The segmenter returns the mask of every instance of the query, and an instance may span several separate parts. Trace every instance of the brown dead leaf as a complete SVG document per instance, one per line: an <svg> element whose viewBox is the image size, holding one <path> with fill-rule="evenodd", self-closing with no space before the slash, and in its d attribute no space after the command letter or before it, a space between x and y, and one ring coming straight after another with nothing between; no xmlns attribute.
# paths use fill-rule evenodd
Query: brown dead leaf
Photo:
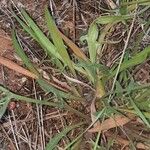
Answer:
<svg viewBox="0 0 150 150"><path fill-rule="evenodd" d="M1 56L0 57L0 64L4 65L4 66L8 67L8 68L13 70L26 76L30 77L34 79L38 79L38 75L36 75L22 67L12 61ZM51 85L63 91L67 92L66 89L63 88L58 85L55 84L51 82L46 80L46 82L47 82Z"/></svg>
<svg viewBox="0 0 150 150"><path fill-rule="evenodd" d="M71 40L58 30L59 33L62 38L71 49L77 57L78 57L86 61L89 59L86 57L86 56L78 46L71 41Z"/></svg>
<svg viewBox="0 0 150 150"><path fill-rule="evenodd" d="M112 1L114 0L106 0L106 2L111 8L112 9L116 9L117 7L117 5Z"/></svg>
<svg viewBox="0 0 150 150"><path fill-rule="evenodd" d="M0 57L0 64L1 64L9 68L10 69L12 69L19 73L20 73L26 76L30 77L34 79L37 79L38 77L38 76L25 69L12 61L1 56Z"/></svg>
<svg viewBox="0 0 150 150"><path fill-rule="evenodd" d="M131 119L130 119L127 117L120 115L116 115L112 118L106 119L105 121L93 128L88 131L93 133L96 132L106 131L112 128L119 127L117 126L122 126L128 123Z"/></svg>
<svg viewBox="0 0 150 150"><path fill-rule="evenodd" d="M71 89L71 87L65 82L60 81L60 80L53 76L52 77L53 81L58 85L59 85L63 88L67 89L69 92Z"/></svg>

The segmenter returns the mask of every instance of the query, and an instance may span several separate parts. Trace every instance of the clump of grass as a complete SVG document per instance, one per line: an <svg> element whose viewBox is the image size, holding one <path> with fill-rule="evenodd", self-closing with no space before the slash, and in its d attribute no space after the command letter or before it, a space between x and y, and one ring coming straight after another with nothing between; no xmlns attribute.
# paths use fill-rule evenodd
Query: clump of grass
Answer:
<svg viewBox="0 0 150 150"><path fill-rule="evenodd" d="M137 12L137 3L121 3L119 8L113 11L111 15L106 15L99 17L91 23L86 36L82 37L86 42L88 46L88 56L85 55L82 50L63 34L57 27L52 17L49 12L48 8L45 8L45 20L50 34L50 38L46 36L24 9L21 9L21 18L14 13L13 14L24 30L42 47L44 51L53 62L59 73L64 77L69 88L64 90L60 89L58 85L52 84L42 76L38 70L30 60L25 53L15 29L13 29L12 34L13 44L18 55L29 70L37 76L36 81L43 90L47 93L52 93L55 97L55 101L51 102L44 100L40 101L15 94L6 89L1 86L0 89L3 93L3 97L1 101L0 118L2 117L11 99L22 100L27 102L50 106L65 109L81 117L86 120L86 122L82 122L76 125L68 127L51 139L46 148L47 150L55 148L62 137L66 135L71 130L87 123L90 118L92 122L84 132L80 133L78 137L66 146L65 150L75 144L79 144L78 142L86 131L91 127L111 116L117 114L122 115L128 112L140 117L145 124L150 128L150 124L149 122L150 118L149 109L150 111L149 95L148 95L150 86L149 84L145 85L140 85L136 83L128 70L133 68L133 67L142 63L147 60L150 54L150 46L147 47L130 57L124 57L127 49L137 14L139 15L148 8L147 1L141 1L140 5L146 5L141 11ZM114 27L120 23L126 26L128 35L126 40L119 64L119 65L114 64L111 69L103 64L101 60L103 53L103 49L106 38ZM83 96L83 86L92 87L94 94L90 97L91 107L91 118L87 116L84 113L72 108L69 104L75 101L82 103L88 102ZM96 141L94 142L94 150L98 147L98 143L101 132L99 132ZM79 76L84 76L88 84L79 81ZM74 59L71 58L68 52L68 48L72 50ZM108 82L113 83L111 88L107 88ZM132 22L131 26L127 25Z"/></svg>

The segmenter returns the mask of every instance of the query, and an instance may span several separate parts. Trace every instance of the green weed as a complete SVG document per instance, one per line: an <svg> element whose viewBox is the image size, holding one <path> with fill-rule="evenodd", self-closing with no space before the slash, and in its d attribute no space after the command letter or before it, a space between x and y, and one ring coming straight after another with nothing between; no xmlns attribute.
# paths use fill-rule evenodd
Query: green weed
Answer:
<svg viewBox="0 0 150 150"><path fill-rule="evenodd" d="M51 38L47 37L33 20L24 9L21 9L22 19L14 13L12 13L21 26L43 49L46 54L48 54L49 59L54 58L56 63L55 66L61 75L71 76L73 79L78 80L80 76L84 76L86 80L95 91L94 95L91 98L91 103L95 98L96 105L98 102L98 107L95 113L96 119L85 131L94 125L97 120L101 120L113 114L121 114L125 112L131 113L139 116L148 127L150 127L150 105L149 94L150 84L140 85L135 81L130 73L130 69L146 61L150 55L150 46L147 47L126 58L122 54L123 61L119 62L121 63L118 69L116 63L110 69L102 63L103 50L106 38L114 27L119 24L125 25L128 34L129 30L128 22L131 22L134 15L134 12L137 8L137 4L144 6L148 8L149 1L144 1L121 2L120 6L109 15L99 17L90 24L87 35L81 38L87 42L89 58L82 51L79 47L61 33L57 27L53 18L50 14L48 8L45 9L45 18L50 35ZM70 87L70 91L65 92L50 84L40 73L25 53L15 29L13 29L12 34L13 44L17 54L22 60L25 65L30 71L39 77L36 81L43 90L47 93L52 93L58 101L56 102L50 102L47 100L42 100L42 101L18 95L0 86L2 97L0 101L0 119L3 115L9 102L13 99L18 101L22 100L26 102L42 105L47 105L51 107L55 107L68 110L84 119L91 120L86 115L71 107L69 104L74 101L86 102L86 100L83 96L83 86L76 82L77 86L73 86L74 83L70 80L66 78L66 82ZM68 127L51 139L47 145L46 149L54 149L63 136L65 136L67 133L83 124L82 122L76 125ZM82 132L77 138L67 145L65 149L69 149L75 143L80 140L85 132ZM112 80L117 73L116 81L112 90L107 87L108 83L112 83ZM99 147L98 143L100 136L100 132L97 137L96 141L93 141L95 150ZM72 60L68 52L68 48L71 48L76 61ZM116 107L115 103L119 103Z"/></svg>

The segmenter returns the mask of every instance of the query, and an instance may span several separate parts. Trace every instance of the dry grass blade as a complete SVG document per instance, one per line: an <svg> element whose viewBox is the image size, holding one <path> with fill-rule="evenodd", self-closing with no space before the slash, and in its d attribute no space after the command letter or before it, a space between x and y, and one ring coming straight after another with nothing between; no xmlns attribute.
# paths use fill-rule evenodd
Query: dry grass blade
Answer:
<svg viewBox="0 0 150 150"><path fill-rule="evenodd" d="M38 76L25 69L12 61L5 58L1 56L0 57L0 64L1 64L9 68L10 69L12 69L19 73L20 73L26 76L30 77L34 79L37 79L38 77Z"/></svg>
<svg viewBox="0 0 150 150"><path fill-rule="evenodd" d="M67 37L62 33L59 31L59 33L62 38L71 49L77 57L78 57L86 61L89 59L86 57L86 56L76 44L75 44Z"/></svg>
<svg viewBox="0 0 150 150"><path fill-rule="evenodd" d="M71 81L71 82L79 84L85 87L87 87L91 89L91 90L95 92L95 89L93 88L89 85L81 81L70 77L64 74L63 74L65 78Z"/></svg>
<svg viewBox="0 0 150 150"><path fill-rule="evenodd" d="M38 79L39 77L28 70L27 70L24 68L20 66L12 61L1 56L0 57L0 64L4 65L4 66L8 67L8 68L13 70L26 76L34 79ZM55 84L48 81L45 81L49 83L48 84L52 85L54 87L63 91L67 92L68 90L65 89Z"/></svg>
<svg viewBox="0 0 150 150"><path fill-rule="evenodd" d="M66 88L64 87L61 87L61 86L46 80L45 80L47 83L56 88L62 91L66 92L70 91Z"/></svg>
<svg viewBox="0 0 150 150"><path fill-rule="evenodd" d="M89 132L93 132L91 133L97 132L109 130L109 129L114 128L120 126L122 126L128 123L131 119L127 117L120 115L116 115L112 118L106 119L104 122L94 128L90 129Z"/></svg>
<svg viewBox="0 0 150 150"><path fill-rule="evenodd" d="M56 83L58 85L59 85L63 88L69 91L71 91L71 87L67 84L67 82L60 81L60 80L53 76L52 77L52 78L55 84Z"/></svg>
<svg viewBox="0 0 150 150"><path fill-rule="evenodd" d="M111 8L112 9L116 9L117 7L117 5L112 1L114 0L106 0L106 2Z"/></svg>

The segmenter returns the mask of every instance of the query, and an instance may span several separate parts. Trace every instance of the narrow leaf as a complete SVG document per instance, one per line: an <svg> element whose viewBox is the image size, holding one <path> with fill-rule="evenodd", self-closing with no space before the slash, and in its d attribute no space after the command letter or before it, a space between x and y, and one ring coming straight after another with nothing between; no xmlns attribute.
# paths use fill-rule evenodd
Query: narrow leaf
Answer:
<svg viewBox="0 0 150 150"><path fill-rule="evenodd" d="M77 57L83 60L87 61L88 59L86 56L79 47L75 44L67 37L62 33L59 31L59 33L62 38L71 49Z"/></svg>
<svg viewBox="0 0 150 150"><path fill-rule="evenodd" d="M93 128L88 131L93 133L96 132L106 131L112 128L119 127L117 126L122 126L126 124L130 121L130 119L124 116L120 115L115 115L114 117L107 119L99 125L94 128Z"/></svg>
<svg viewBox="0 0 150 150"><path fill-rule="evenodd" d="M57 97L62 98L66 98L71 99L82 100L80 99L84 100L80 97L78 97L71 94L73 93L68 93L67 91L67 93L58 89L57 89L53 86L49 84L44 80L40 79L37 80L37 81L41 87L45 92L50 92L54 93Z"/></svg>
<svg viewBox="0 0 150 150"><path fill-rule="evenodd" d="M137 106L134 102L130 96L130 101L137 114L138 116L139 114L139 116L148 127L150 128L150 124L148 120L147 120L145 116Z"/></svg>
<svg viewBox="0 0 150 150"><path fill-rule="evenodd" d="M22 9L22 14L26 20L28 24L28 25L33 31L36 35L36 36L39 40L41 44L42 43L43 46L47 49L48 53L50 53L57 58L61 59L62 61L62 58L58 53L56 50L56 48L44 34L40 29L35 23L29 16L26 12L26 11Z"/></svg>
<svg viewBox="0 0 150 150"><path fill-rule="evenodd" d="M57 145L62 138L67 135L67 133L74 129L75 128L79 127L84 123L80 123L78 124L66 127L65 129L56 135L54 135L56 136L52 138L46 146L46 150L53 150Z"/></svg>
<svg viewBox="0 0 150 150"><path fill-rule="evenodd" d="M50 31L50 34L55 46L56 46L57 50L57 51L63 59L62 59L64 63L68 65L70 69L73 73L74 75L75 73L75 69L74 71L73 66L70 58L63 42L62 38L61 38L56 25L53 19L52 18L52 17L49 12L48 8L46 8L45 11L45 17L49 31Z"/></svg>
<svg viewBox="0 0 150 150"><path fill-rule="evenodd" d="M23 21L14 13L13 14L13 15L19 23L28 34L30 34L31 37L39 43L37 44L41 44L40 45L43 49L48 55L48 56L52 57L52 54L54 56L50 50L51 49L46 49L50 47L45 47L45 46L36 35L36 33L29 27L31 26L29 26ZM63 67L61 63L57 58L56 56L53 60L55 62L56 66L59 66L57 67L62 68Z"/></svg>
<svg viewBox="0 0 150 150"><path fill-rule="evenodd" d="M138 53L130 59L126 61L124 61L121 65L119 72L120 72L127 69L131 67L133 67L144 62L148 57L150 54L150 46L146 47L145 49ZM111 72L110 77L114 76L116 73L116 69L112 71Z"/></svg>
<svg viewBox="0 0 150 150"><path fill-rule="evenodd" d="M21 58L24 63L29 69L29 70L35 74L35 75L39 75L38 71L34 68L31 62L27 56L26 55L18 41L16 35L15 31L13 29L12 33L12 37L13 45L16 51L16 52L20 58Z"/></svg>
<svg viewBox="0 0 150 150"><path fill-rule="evenodd" d="M13 70L26 76L33 78L33 79L37 79L38 77L38 76L27 70L17 64L12 61L1 56L0 57L0 64L4 65L4 66L8 67L8 68Z"/></svg>
<svg viewBox="0 0 150 150"><path fill-rule="evenodd" d="M99 33L97 25L94 23L93 22L90 26L88 33L88 38L87 39L89 51L90 59L92 63L95 63L96 61L97 48L98 48L97 44L98 34Z"/></svg>
<svg viewBox="0 0 150 150"><path fill-rule="evenodd" d="M5 112L10 101L10 98L8 97L6 97L0 100L0 119L1 119Z"/></svg>
<svg viewBox="0 0 150 150"><path fill-rule="evenodd" d="M101 16L94 21L94 22L98 24L102 24L115 23L123 21L127 19L131 18L131 16L124 15L118 16L113 16L115 15L111 16Z"/></svg>
<svg viewBox="0 0 150 150"><path fill-rule="evenodd" d="M13 31L12 35L13 43L17 53L21 59L22 59L24 63L29 69L31 71L36 75L34 75L36 80L37 79L38 79L39 76L40 76L38 72L33 66L29 59L26 55L21 46L18 42L16 38L15 32ZM38 82L41 86L46 92L51 92L57 95L57 96L66 97L70 97L65 95L68 95L68 93L63 92L63 89L60 89L62 88L56 85L51 83L46 83L48 82L42 79L40 79L38 80L37 80Z"/></svg>

